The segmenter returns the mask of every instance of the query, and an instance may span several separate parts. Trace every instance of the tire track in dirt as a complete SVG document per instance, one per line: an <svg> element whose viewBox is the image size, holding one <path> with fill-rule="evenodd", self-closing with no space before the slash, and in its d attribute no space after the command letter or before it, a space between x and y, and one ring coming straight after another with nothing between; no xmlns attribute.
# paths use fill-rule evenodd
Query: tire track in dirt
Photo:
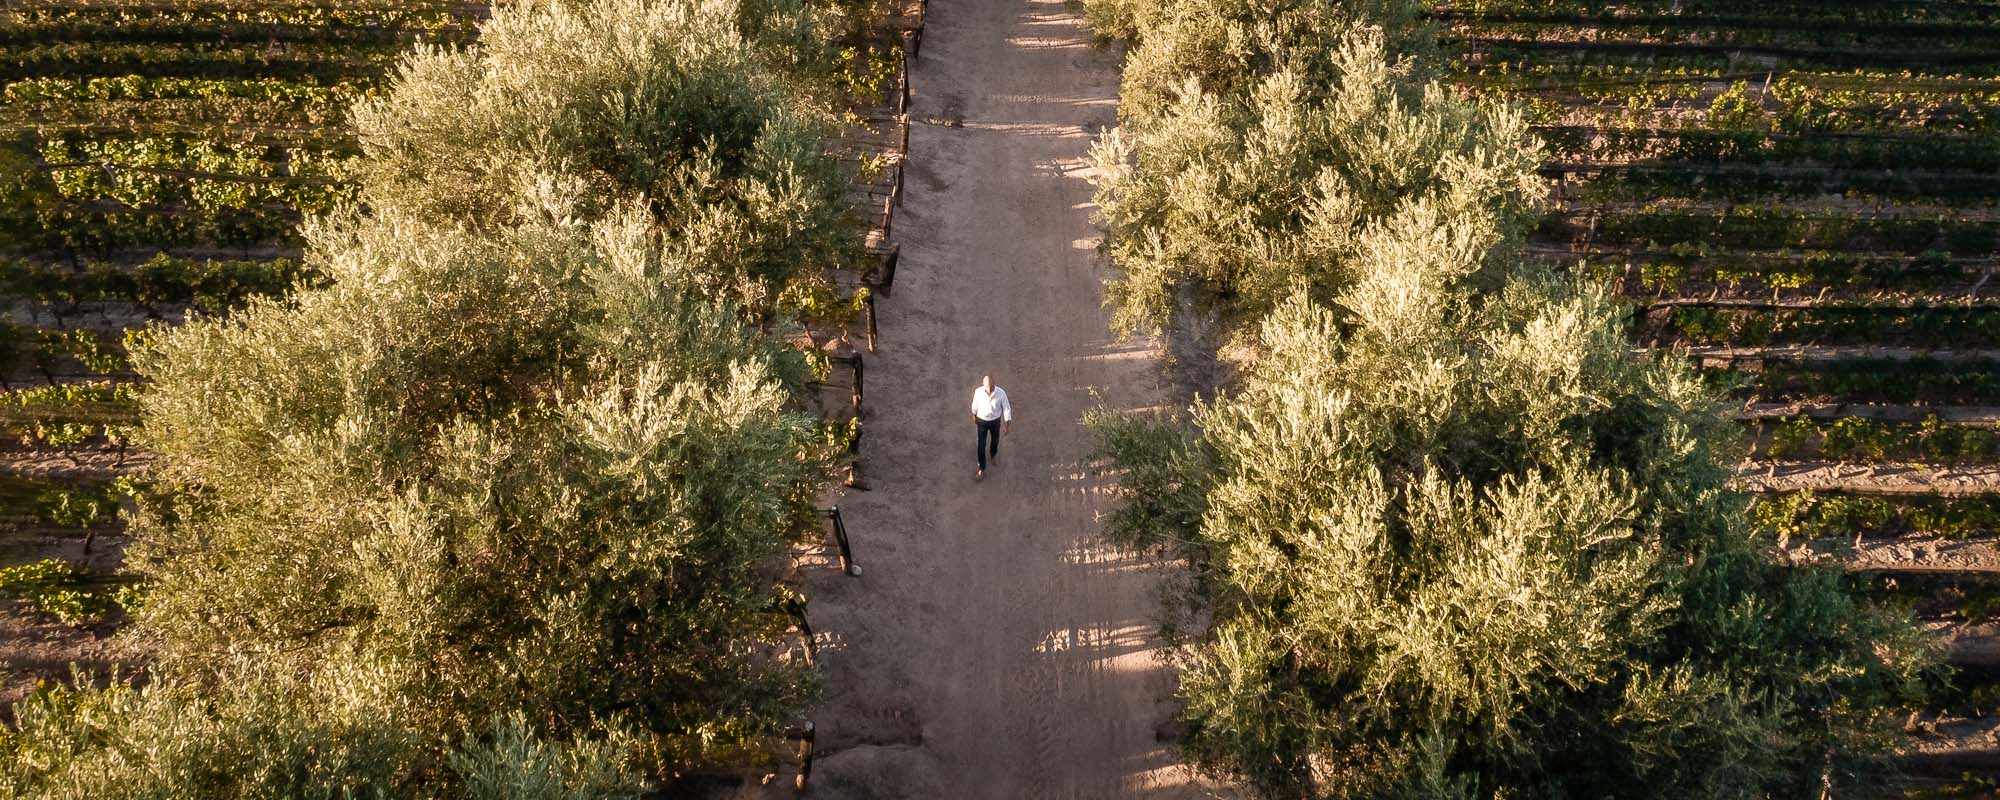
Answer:
<svg viewBox="0 0 2000 800"><path fill-rule="evenodd" d="M914 97L906 193L896 224L902 260L894 293L880 301L880 352L871 357L864 475L876 490L840 499L865 575L857 580L819 569L809 579L813 625L825 634L826 703L815 713L821 751L808 796L824 798L1171 798L1208 796L1156 737L1173 681L1149 640L1163 566L1108 551L1098 543L1098 515L1108 510L1104 484L1086 469L1091 443L1078 418L1096 399L1126 407L1152 406L1164 396L1153 349L1111 339L1101 305L1102 279L1085 160L1094 133L1115 123L1116 56L1091 49L1076 11L1060 0L932 0L921 57L911 68ZM990 371L1009 393L1017 419L996 466L976 484L967 401L981 374Z"/></svg>

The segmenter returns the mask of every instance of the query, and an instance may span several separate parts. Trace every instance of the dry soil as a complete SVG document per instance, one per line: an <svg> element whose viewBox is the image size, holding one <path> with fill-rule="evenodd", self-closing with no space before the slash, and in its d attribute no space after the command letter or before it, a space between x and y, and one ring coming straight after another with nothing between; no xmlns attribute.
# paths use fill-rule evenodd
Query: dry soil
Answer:
<svg viewBox="0 0 2000 800"><path fill-rule="evenodd" d="M873 489L840 499L864 575L855 579L824 568L809 579L811 621L820 635L829 696L817 713L820 753L808 796L826 798L1166 798L1207 796L1162 741L1173 679L1151 639L1163 566L1100 545L1098 516L1108 509L1107 483L1088 470L1089 440L1078 418L1095 401L1136 408L1161 402L1165 392L1151 346L1111 338L1101 306L1102 279L1085 158L1095 134L1115 123L1116 57L1090 47L1076 11L1059 0L933 0L912 81L914 96L905 201L894 225L902 256L893 294L880 301L881 350L869 360L863 477ZM970 394L985 372L1010 393L1015 418L996 465L975 483Z"/></svg>

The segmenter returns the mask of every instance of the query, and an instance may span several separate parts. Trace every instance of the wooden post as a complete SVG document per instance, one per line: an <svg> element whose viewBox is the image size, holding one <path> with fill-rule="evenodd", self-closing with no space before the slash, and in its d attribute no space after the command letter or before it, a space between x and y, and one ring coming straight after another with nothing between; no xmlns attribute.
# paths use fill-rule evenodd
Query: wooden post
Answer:
<svg viewBox="0 0 2000 800"><path fill-rule="evenodd" d="M862 354L855 353L854 358L854 416L862 416Z"/></svg>
<svg viewBox="0 0 2000 800"><path fill-rule="evenodd" d="M795 788L803 790L808 783L812 768L816 730L813 722L806 720L788 726L784 732L785 739L797 742L797 751L801 762L800 771L795 780Z"/></svg>
<svg viewBox="0 0 2000 800"><path fill-rule="evenodd" d="M909 62L907 49L899 49L899 94L897 104L897 114L906 116L910 104L911 92L909 77Z"/></svg>
<svg viewBox="0 0 2000 800"><path fill-rule="evenodd" d="M841 511L839 506L836 505L826 512L832 521L837 546L844 571L850 576L857 577L862 574L859 566L855 563L852 555L850 542Z"/></svg>
<svg viewBox="0 0 2000 800"><path fill-rule="evenodd" d="M872 491L870 487L858 475L860 460L859 455L862 437L865 432L865 425L858 417L853 420L853 431L847 445L846 478L844 485L848 488L860 491Z"/></svg>
<svg viewBox="0 0 2000 800"><path fill-rule="evenodd" d="M809 667L814 666L817 660L817 648L814 634L806 616L807 600L802 596L793 596L785 600L784 604L786 612L791 616L802 635L805 643L806 662Z"/></svg>
<svg viewBox="0 0 2000 800"><path fill-rule="evenodd" d="M892 294L892 288L898 265L900 248L898 244L892 244L889 250L883 256L883 261L877 286L884 295Z"/></svg>
<svg viewBox="0 0 2000 800"><path fill-rule="evenodd" d="M895 197L885 198L883 210L880 215L879 228L885 241L891 236Z"/></svg>
<svg viewBox="0 0 2000 800"><path fill-rule="evenodd" d="M863 297L868 350L871 354L876 351L877 325L877 318L874 292L870 291Z"/></svg>

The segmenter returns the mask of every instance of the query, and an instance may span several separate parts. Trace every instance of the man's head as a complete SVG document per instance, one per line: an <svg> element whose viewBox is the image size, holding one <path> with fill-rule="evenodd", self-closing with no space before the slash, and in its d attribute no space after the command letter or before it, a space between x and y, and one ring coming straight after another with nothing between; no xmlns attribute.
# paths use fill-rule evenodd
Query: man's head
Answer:
<svg viewBox="0 0 2000 800"><path fill-rule="evenodd" d="M991 374L982 376L982 387L990 392L994 388L994 383Z"/></svg>

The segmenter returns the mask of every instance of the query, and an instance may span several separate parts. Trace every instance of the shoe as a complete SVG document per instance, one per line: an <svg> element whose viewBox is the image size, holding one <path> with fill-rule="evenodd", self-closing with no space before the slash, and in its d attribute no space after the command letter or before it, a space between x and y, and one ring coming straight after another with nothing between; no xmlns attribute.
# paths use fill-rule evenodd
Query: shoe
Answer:
<svg viewBox="0 0 2000 800"><path fill-rule="evenodd" d="M974 480L977 481L982 480L984 475L984 469L980 469L975 472Z"/></svg>

